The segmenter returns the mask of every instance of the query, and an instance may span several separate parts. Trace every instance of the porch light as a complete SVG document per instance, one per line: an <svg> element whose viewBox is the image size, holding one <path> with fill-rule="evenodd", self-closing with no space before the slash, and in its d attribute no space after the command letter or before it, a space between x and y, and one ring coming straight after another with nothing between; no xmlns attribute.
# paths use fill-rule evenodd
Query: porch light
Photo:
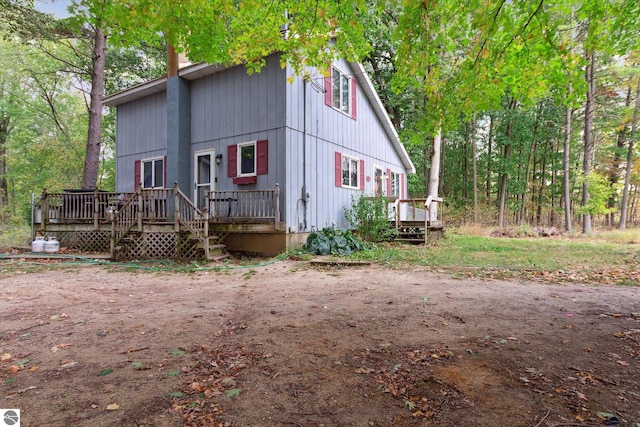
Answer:
<svg viewBox="0 0 640 427"><path fill-rule="evenodd" d="M221 153L216 155L215 160L216 165L218 165L219 166L222 162L223 155Z"/></svg>

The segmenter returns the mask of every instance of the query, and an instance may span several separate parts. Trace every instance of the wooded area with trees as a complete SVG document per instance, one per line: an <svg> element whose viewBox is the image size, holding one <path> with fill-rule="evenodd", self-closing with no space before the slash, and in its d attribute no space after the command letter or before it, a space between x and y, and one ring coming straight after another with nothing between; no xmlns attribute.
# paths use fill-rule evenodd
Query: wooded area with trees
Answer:
<svg viewBox="0 0 640 427"><path fill-rule="evenodd" d="M113 189L114 116L97 104L101 95L162 74L167 42L188 55L191 60L214 63L247 64L248 72L258 72L266 54L275 50L301 74L307 66L325 67L330 59L339 55L364 63L419 173L409 178L410 196L438 195L444 197L447 211L445 221L504 226L519 225L550 225L592 233L594 221L614 227L638 226L640 205L640 165L637 140L640 103L640 2L636 0L537 0L492 0L403 2L398 0L355 0L347 3L325 0L233 1L82 0L71 7L72 17L60 20L36 11L29 0L0 0L2 44L0 51L0 203L2 218L24 221L31 192L83 187Z"/></svg>

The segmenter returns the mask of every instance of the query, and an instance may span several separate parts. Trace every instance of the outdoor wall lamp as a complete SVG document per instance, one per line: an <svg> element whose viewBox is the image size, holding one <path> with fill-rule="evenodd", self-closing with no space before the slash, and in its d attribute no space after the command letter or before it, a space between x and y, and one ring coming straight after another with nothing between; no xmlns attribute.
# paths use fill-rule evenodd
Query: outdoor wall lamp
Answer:
<svg viewBox="0 0 640 427"><path fill-rule="evenodd" d="M219 166L222 162L223 155L221 154L217 154L215 158L215 164Z"/></svg>

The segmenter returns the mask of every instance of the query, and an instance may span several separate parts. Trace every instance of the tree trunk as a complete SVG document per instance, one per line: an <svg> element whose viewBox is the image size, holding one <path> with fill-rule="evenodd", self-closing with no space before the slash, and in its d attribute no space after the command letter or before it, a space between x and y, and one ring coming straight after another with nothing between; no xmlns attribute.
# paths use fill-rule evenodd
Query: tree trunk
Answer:
<svg viewBox="0 0 640 427"><path fill-rule="evenodd" d="M99 166L101 142L102 110L101 98L104 94L104 82L106 43L106 37L101 29L96 27L94 37L94 47L93 52L89 115L89 125L83 176L82 185L82 189L95 189L97 182Z"/></svg>
<svg viewBox="0 0 640 427"><path fill-rule="evenodd" d="M582 185L582 201L581 206L584 207L589 203L590 196L587 179L591 171L592 160L594 152L594 144L593 125L595 109L595 85L596 81L595 70L595 52L586 52L585 80L587 84L587 93L585 107L584 136L583 135L584 147L584 153L582 170L584 181ZM590 213L586 212L583 215L582 233L589 235L593 234L592 223L592 218Z"/></svg>
<svg viewBox="0 0 640 427"><path fill-rule="evenodd" d="M572 114L573 112L571 107L567 105L565 112L565 129L563 145L563 192L564 204L565 230L570 233L572 232L571 203L570 174L570 148L571 136ZM573 90L570 86L568 92L569 96Z"/></svg>
<svg viewBox="0 0 640 427"><path fill-rule="evenodd" d="M463 167L462 174L462 179L463 183L462 188L462 194L463 206L468 206L468 169L468 156L469 136L470 134L467 128L467 125L465 125L465 134L464 138L462 142L463 146L461 151L463 155L462 166Z"/></svg>
<svg viewBox="0 0 640 427"><path fill-rule="evenodd" d="M509 117L506 130L506 138L507 142L504 147L503 154L505 166L505 170L501 173L499 193L499 202L498 226L503 228L505 223L504 221L505 205L507 189L508 171L507 163L510 157L511 145L511 136L512 119ZM509 104L509 108L508 109L510 112L515 109L516 105L515 99L512 99Z"/></svg>
<svg viewBox="0 0 640 427"><path fill-rule="evenodd" d="M474 224L478 224L479 220L478 209L478 188L477 165L477 158L476 160L477 153L475 135L476 137L476 122L475 115L472 124L471 132L472 164L472 175L473 197L473 212Z"/></svg>
<svg viewBox="0 0 640 427"><path fill-rule="evenodd" d="M433 148L431 160L431 166L429 178L429 183L428 196L438 197L440 170L440 158L442 137L441 132L441 128L439 125L437 132L433 139ZM437 220L437 208L438 204L434 201L429 208L430 220L433 221Z"/></svg>
<svg viewBox="0 0 640 427"><path fill-rule="evenodd" d="M631 130L629 137L626 164L625 180L621 205L619 229L623 230L626 229L627 209L631 177L631 173L633 166L633 156L635 132L637 128L640 109L640 79L639 77L636 92L636 97L633 115Z"/></svg>
<svg viewBox="0 0 640 427"><path fill-rule="evenodd" d="M609 182L611 186L614 186L618 181L620 177L620 173L619 168L622 161L622 155L624 151L624 147L626 140L626 136L627 129L624 123L623 124L617 133L616 144L611 168L609 174ZM617 192L613 192L610 196L607 202L607 207L612 211L607 214L607 225L613 227L615 223L615 215L613 209L615 205L617 197ZM628 108L631 104L632 89L630 86L627 91L627 95L625 101L625 108Z"/></svg>
<svg viewBox="0 0 640 427"><path fill-rule="evenodd" d="M492 159L493 131L494 125L493 118L490 114L489 119L490 119L489 128L487 148L487 163L486 186L486 192L487 204L490 204L491 194L491 175Z"/></svg>
<svg viewBox="0 0 640 427"><path fill-rule="evenodd" d="M539 226L542 222L542 214L543 198L545 187L546 180L547 150L545 144L545 149L541 160L541 164L540 177L539 188L537 196L536 222L536 225Z"/></svg>
<svg viewBox="0 0 640 427"><path fill-rule="evenodd" d="M533 133L524 176L524 180L525 184L522 196L522 202L520 206L518 221L518 225L522 225L523 219L524 221L527 192L529 184L529 176L531 172L531 164L533 159L534 165L533 169L535 172L535 161L534 157L537 144L537 135L539 118L541 113L542 106L539 103L539 108L536 112L536 116L534 126ZM534 183L532 179L532 188L534 188Z"/></svg>
<svg viewBox="0 0 640 427"><path fill-rule="evenodd" d="M9 111L0 108L0 218L2 217L4 209L8 206L8 182L6 176L6 145L9 136L15 124L15 120L13 120ZM5 89L5 82L0 80L0 101L2 101L5 106L7 106L13 103L9 98L10 94L8 90Z"/></svg>

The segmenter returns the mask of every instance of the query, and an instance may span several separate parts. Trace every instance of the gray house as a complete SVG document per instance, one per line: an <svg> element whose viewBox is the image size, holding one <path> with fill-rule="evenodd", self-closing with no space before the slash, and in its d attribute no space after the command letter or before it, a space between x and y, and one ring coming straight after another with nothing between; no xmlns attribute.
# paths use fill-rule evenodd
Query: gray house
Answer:
<svg viewBox="0 0 640 427"><path fill-rule="evenodd" d="M173 188L175 183L196 208L206 213L212 231L218 234L229 249L271 254L302 244L309 232L333 225L345 228L344 208L350 205L352 196L361 194L406 198L406 177L415 169L364 69L360 64L337 61L332 66L329 78L317 72L308 80L294 75L290 67L281 67L279 54L267 57L266 65L260 73L249 75L243 66L227 67L206 64L190 65L179 70L177 76L159 78L103 98L103 104L117 109L116 152L116 192L132 193L140 186L145 189Z"/></svg>

